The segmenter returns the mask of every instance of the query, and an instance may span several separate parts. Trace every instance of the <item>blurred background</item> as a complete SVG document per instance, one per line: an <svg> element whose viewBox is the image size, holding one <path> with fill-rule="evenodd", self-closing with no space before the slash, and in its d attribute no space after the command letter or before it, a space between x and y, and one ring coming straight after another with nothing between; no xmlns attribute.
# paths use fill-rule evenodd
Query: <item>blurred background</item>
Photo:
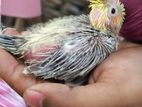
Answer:
<svg viewBox="0 0 142 107"><path fill-rule="evenodd" d="M87 14L89 10L88 7L88 1L86 0L2 0L2 24L8 27L14 27L19 31L27 30L25 29L28 27L29 27L34 24L41 22L45 22L53 18L65 16L63 15L74 15Z"/></svg>

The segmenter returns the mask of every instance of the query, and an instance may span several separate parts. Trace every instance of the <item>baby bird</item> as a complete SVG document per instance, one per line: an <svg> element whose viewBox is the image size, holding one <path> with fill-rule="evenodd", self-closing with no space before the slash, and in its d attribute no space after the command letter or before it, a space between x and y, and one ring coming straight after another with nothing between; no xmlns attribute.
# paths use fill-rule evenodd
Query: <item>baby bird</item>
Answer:
<svg viewBox="0 0 142 107"><path fill-rule="evenodd" d="M43 79L52 79L62 80L66 83L77 84L81 84L87 81L87 78L91 71L107 57L112 53L116 51L119 43L118 36L119 31L123 23L125 14L123 4L118 0L91 0L90 3L91 11L89 15L71 16L67 16L60 18L54 19L44 24L38 24L31 27L26 35L14 36L0 34L0 47L6 50L19 58L23 58L26 66L24 73L28 74L32 74Z"/></svg>

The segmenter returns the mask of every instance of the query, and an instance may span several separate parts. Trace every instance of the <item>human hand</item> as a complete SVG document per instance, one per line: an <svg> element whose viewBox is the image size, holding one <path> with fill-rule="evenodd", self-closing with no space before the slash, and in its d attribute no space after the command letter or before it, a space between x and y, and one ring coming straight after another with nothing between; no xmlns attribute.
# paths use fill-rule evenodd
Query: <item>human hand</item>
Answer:
<svg viewBox="0 0 142 107"><path fill-rule="evenodd" d="M33 107L43 107L39 105L41 105L50 107L138 107L142 106L142 83L141 85L142 77L142 65L141 67L142 61L142 56L141 58L142 51L142 47L138 45L126 43L121 45L119 51L111 55L101 64L97 68L92 74L89 81L88 85L84 86L70 87L66 85L62 84L52 83L38 83L41 82L37 80L32 76L22 74L22 69L23 71L24 66L16 61L12 56L3 50L0 50L0 58L1 62L6 62L0 64L0 76L7 82L18 92L22 95L24 92L24 97L26 102Z"/></svg>
<svg viewBox="0 0 142 107"><path fill-rule="evenodd" d="M0 49L0 61L1 59L0 68L0 77L4 79L8 84L9 82L9 85L15 89L21 96L26 88L31 86L31 85L36 83L40 81L36 80L33 76L25 75L24 75L20 72L22 72L24 68L24 66L21 62L16 60L12 55L2 49ZM19 34L14 28L6 28L3 32L4 34L16 36L16 35L20 35Z"/></svg>
<svg viewBox="0 0 142 107"><path fill-rule="evenodd" d="M38 105L40 105L40 103L44 107L141 107L142 105L142 82L141 84L142 78L142 56L141 58L142 51L142 47L138 45L129 44L121 45L121 49L117 52L111 55L99 66L97 68L93 73L90 78L89 84L85 86L79 86L72 88L62 84L50 83L43 83L35 85L26 90L25 94L24 92L24 97L26 101L29 105L33 105L30 107L43 107ZM37 105L39 106L34 106Z"/></svg>

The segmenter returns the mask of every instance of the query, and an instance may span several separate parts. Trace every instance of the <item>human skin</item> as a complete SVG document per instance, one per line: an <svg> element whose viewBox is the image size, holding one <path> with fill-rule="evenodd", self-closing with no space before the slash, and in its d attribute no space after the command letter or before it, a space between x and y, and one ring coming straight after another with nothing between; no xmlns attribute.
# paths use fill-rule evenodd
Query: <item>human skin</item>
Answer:
<svg viewBox="0 0 142 107"><path fill-rule="evenodd" d="M87 85L84 86L70 87L66 85L62 84L55 83L51 83L44 81L39 80L34 77L35 76L30 75L26 75L22 74L23 68L24 70L24 65L7 52L1 49L0 50L0 60L4 63L0 63L0 77L2 78L13 88L22 96L23 96L28 105L32 107L141 107L142 105L142 82L141 84L142 78L142 56L141 58L142 50L142 46L137 44L127 43L129 42L124 42L119 45L119 50L111 55L93 71L89 81ZM9 34L13 34L13 35L17 34L17 32L11 30L10 32L9 30L4 33Z"/></svg>

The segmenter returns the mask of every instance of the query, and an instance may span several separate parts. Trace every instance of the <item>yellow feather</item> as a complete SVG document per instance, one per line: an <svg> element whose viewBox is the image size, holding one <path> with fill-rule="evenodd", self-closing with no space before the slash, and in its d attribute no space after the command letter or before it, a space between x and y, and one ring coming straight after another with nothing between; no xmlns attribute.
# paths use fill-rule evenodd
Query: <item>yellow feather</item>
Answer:
<svg viewBox="0 0 142 107"><path fill-rule="evenodd" d="M95 28L99 29L104 32L107 32L108 29L113 31L117 33L118 33L118 32L120 29L124 20L125 13L124 10L125 12L124 5L118 0L90 0L90 6L89 6L91 9L90 15L90 19L91 23L94 27ZM112 15L111 10L112 9L111 6L115 6L113 7L117 10L114 10L118 13L116 13L117 17L116 17ZM113 29L116 28L115 30ZM116 30L118 31L115 31Z"/></svg>
<svg viewBox="0 0 142 107"><path fill-rule="evenodd" d="M104 4L103 0L91 0L90 2L90 6L88 7L95 8L93 7L98 7L99 5Z"/></svg>

